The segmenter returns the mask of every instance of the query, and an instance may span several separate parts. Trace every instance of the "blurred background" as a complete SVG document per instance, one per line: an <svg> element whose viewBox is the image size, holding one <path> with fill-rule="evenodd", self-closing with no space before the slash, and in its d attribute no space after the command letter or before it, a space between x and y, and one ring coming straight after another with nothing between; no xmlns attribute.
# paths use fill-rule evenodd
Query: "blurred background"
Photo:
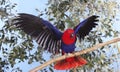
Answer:
<svg viewBox="0 0 120 72"><path fill-rule="evenodd" d="M55 56L50 53L46 51L41 50L41 49L37 43L29 36L22 31L15 28L15 27L12 23L12 18L13 20L16 15L17 17L17 13L27 13L35 15L49 21L62 31L63 31L68 28L72 28L78 24L80 22L88 17L92 15L98 15L100 20L98 23L99 25L90 32L88 36L86 36L84 40L78 41L77 40L76 47L77 45L76 51L82 50L91 47L96 44L104 42L120 36L120 1L118 0L0 0L0 72L27 72L36 67L51 59ZM77 72L120 72L120 42L112 44L102 47L102 48L92 52L86 54L81 56L87 59L88 63L88 64L83 67L77 68ZM37 72L73 72L73 70L55 70L53 67L54 64L52 64Z"/></svg>

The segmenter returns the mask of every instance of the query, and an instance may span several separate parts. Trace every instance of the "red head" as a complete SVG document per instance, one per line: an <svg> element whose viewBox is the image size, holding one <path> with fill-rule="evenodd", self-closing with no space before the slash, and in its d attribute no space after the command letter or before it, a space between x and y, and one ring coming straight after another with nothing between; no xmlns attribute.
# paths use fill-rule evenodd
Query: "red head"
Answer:
<svg viewBox="0 0 120 72"><path fill-rule="evenodd" d="M74 30L72 29L68 29L63 33L62 38L63 43L67 44L71 44L75 43L76 39L76 35L74 34Z"/></svg>

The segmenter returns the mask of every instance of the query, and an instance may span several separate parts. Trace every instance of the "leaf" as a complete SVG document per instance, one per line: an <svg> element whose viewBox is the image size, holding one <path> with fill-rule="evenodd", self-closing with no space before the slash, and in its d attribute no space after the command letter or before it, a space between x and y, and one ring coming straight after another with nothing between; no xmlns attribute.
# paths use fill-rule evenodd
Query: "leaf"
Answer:
<svg viewBox="0 0 120 72"><path fill-rule="evenodd" d="M49 68L50 72L54 72L52 68L50 66Z"/></svg>
<svg viewBox="0 0 120 72"><path fill-rule="evenodd" d="M33 60L31 57L28 62L28 64L30 64L34 61Z"/></svg>
<svg viewBox="0 0 120 72"><path fill-rule="evenodd" d="M49 21L53 21L54 19L55 18L50 18Z"/></svg>

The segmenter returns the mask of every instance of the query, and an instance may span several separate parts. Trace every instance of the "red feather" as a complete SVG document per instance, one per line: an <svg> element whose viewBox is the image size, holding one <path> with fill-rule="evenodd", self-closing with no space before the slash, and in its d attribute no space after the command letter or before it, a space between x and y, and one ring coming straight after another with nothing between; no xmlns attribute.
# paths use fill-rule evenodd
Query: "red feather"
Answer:
<svg viewBox="0 0 120 72"><path fill-rule="evenodd" d="M67 70L73 68L79 67L85 65L87 62L84 58L80 57L72 57L68 58L64 59L66 60L59 61L55 64L54 68L58 70Z"/></svg>
<svg viewBox="0 0 120 72"><path fill-rule="evenodd" d="M68 44L66 45L73 44L75 42L76 38L76 36L72 37L71 38L71 34L74 34L74 30L72 29L67 29L63 34L62 39L63 43Z"/></svg>

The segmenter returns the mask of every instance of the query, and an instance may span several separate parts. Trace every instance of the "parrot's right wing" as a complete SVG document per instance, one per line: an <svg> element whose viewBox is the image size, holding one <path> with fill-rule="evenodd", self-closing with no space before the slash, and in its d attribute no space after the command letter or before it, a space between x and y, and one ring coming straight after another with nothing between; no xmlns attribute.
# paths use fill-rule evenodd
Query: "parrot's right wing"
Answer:
<svg viewBox="0 0 120 72"><path fill-rule="evenodd" d="M21 29L26 33L34 38L38 43L41 47L50 52L54 54L59 53L61 46L61 41L60 41L62 34L58 29L49 22L43 19L36 16L30 14L20 13L18 17L16 19L12 20L16 22L14 23L16 26L16 27Z"/></svg>

